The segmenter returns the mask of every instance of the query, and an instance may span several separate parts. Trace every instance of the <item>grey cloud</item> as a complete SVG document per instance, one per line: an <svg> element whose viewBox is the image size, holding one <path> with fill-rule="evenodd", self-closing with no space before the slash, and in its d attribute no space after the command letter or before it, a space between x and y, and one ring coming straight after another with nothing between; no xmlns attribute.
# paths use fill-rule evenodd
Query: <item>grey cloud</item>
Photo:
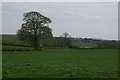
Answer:
<svg viewBox="0 0 120 80"><path fill-rule="evenodd" d="M22 23L23 13L25 13L32 10L37 11L46 16L50 18L51 18L52 22L50 25L50 26L53 30L53 34L57 36L61 35L63 32L67 32L71 34L71 36L80 37L94 37L106 39L117 39L117 28L118 30L117 22L118 18L117 13L117 3L109 3L87 2L69 2L67 3L63 2L59 3L55 2L51 3L47 2L47 3L42 2L38 3L28 3L24 2L20 3L15 3L3 3L3 33L16 33L17 29L21 27L20 26Z"/></svg>

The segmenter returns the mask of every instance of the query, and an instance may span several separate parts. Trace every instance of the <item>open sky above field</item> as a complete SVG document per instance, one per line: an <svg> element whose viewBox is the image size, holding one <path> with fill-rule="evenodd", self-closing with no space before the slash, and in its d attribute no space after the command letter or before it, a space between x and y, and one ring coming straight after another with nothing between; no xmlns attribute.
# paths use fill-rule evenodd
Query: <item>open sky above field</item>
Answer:
<svg viewBox="0 0 120 80"><path fill-rule="evenodd" d="M56 36L60 36L62 33L67 32L73 37L88 37L104 39L115 39L115 41L118 37L118 3L116 2L36 2L5 2L3 3L2 4L2 29L3 34L15 34L20 27L23 22L22 20L23 18L23 13L25 13L31 11L37 11L44 15L48 17L52 20L52 23L50 25L53 31L53 35Z"/></svg>

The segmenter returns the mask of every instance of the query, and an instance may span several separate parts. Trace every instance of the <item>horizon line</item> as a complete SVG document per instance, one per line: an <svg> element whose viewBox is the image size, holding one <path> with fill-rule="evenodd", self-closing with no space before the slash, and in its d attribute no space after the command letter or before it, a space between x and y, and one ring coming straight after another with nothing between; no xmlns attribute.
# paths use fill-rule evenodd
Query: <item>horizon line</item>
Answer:
<svg viewBox="0 0 120 80"><path fill-rule="evenodd" d="M113 41L111 40L119 41L119 39L107 39L101 38L88 37L82 37L74 36L70 36L70 38L86 38L90 39L91 38L91 39L102 40L110 40ZM0 37L2 35L16 35L16 33L0 33ZM61 37L59 36L53 35L53 37Z"/></svg>

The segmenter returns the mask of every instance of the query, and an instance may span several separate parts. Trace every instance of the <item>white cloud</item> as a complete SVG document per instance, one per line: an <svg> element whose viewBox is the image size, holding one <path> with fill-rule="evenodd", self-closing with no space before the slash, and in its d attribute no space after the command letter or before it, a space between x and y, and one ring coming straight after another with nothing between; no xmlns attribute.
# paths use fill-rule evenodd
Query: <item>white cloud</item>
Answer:
<svg viewBox="0 0 120 80"><path fill-rule="evenodd" d="M99 20L103 20L105 19L101 16L97 15L92 16L94 15L91 15L83 13L78 13L79 16L83 18L89 19L93 19L94 21L94 19Z"/></svg>
<svg viewBox="0 0 120 80"><path fill-rule="evenodd" d="M75 15L75 12L66 10L62 11L64 12L71 15Z"/></svg>
<svg viewBox="0 0 120 80"><path fill-rule="evenodd" d="M88 15L83 13L78 13L79 16L85 18L92 18Z"/></svg>
<svg viewBox="0 0 120 80"><path fill-rule="evenodd" d="M104 20L104 17L103 17L99 15L91 15L80 12L76 12L68 10L63 10L64 13L71 15L79 16L86 19L99 20Z"/></svg>
<svg viewBox="0 0 120 80"><path fill-rule="evenodd" d="M100 16L96 15L98 16L94 16L93 18L100 20L104 20L104 17Z"/></svg>

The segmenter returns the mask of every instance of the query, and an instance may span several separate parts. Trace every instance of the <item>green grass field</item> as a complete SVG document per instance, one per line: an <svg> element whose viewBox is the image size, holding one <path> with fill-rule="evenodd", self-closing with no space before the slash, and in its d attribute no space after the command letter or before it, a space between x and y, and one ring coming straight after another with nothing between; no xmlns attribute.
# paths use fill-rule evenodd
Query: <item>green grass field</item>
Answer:
<svg viewBox="0 0 120 80"><path fill-rule="evenodd" d="M118 50L116 49L81 49L77 50L73 49L57 49L55 50L51 49L48 50L36 51L3 51L2 56L3 61L2 65L3 69L3 75L2 73L3 78L117 78L118 76Z"/></svg>

